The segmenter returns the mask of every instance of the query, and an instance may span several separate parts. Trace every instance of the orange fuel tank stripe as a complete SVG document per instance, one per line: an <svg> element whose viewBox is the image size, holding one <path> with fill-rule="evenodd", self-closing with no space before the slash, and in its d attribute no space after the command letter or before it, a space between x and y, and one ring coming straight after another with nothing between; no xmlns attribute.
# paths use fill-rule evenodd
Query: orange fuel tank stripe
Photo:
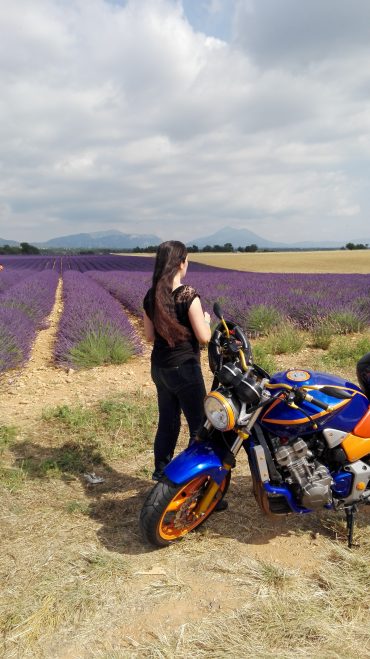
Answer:
<svg viewBox="0 0 370 659"><path fill-rule="evenodd" d="M370 406L368 410L365 414L355 427L353 431L353 434L357 436L365 439L370 438Z"/></svg>
<svg viewBox="0 0 370 659"><path fill-rule="evenodd" d="M291 425L296 425L306 421L310 418L314 420L315 419L319 418L339 409L348 403L350 399L344 400L334 406L331 406L330 410L324 410L319 413L310 415L310 417L305 416L298 419L292 420L288 420L268 418L267 415L271 410L277 404L282 401L275 401L267 411L261 420L270 423L290 426Z"/></svg>
<svg viewBox="0 0 370 659"><path fill-rule="evenodd" d="M362 458L370 453L370 437L364 438L358 437L352 434L348 434L344 440L341 445L345 452L349 461L353 462Z"/></svg>

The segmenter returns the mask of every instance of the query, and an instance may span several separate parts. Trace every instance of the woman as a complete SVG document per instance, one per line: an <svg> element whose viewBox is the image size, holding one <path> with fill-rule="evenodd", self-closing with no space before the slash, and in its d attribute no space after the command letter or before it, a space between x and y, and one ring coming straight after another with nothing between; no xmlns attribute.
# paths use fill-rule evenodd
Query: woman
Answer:
<svg viewBox="0 0 370 659"><path fill-rule="evenodd" d="M160 480L164 468L172 459L180 430L180 415L182 410L189 426L190 442L194 440L203 419L203 402L206 392L200 364L200 344L206 344L211 336L209 312L203 312L199 296L195 289L181 283L186 274L188 265L187 251L185 245L178 241L166 241L159 246L155 263L152 284L144 299L144 328L146 339L154 343L151 358L151 375L157 389L159 416L158 427L154 443L155 469L152 476L153 480Z"/></svg>

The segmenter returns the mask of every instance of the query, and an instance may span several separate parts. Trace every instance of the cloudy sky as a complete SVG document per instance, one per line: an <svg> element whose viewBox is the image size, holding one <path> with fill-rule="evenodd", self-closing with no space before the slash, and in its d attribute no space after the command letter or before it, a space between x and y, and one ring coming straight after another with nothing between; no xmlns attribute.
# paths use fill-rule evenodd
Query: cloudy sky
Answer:
<svg viewBox="0 0 370 659"><path fill-rule="evenodd" d="M127 233L146 233L187 241L228 226L250 229L264 238L277 241L370 239L370 100L370 2L364 0L37 0L0 1L0 237L34 242L72 233L118 229Z"/></svg>

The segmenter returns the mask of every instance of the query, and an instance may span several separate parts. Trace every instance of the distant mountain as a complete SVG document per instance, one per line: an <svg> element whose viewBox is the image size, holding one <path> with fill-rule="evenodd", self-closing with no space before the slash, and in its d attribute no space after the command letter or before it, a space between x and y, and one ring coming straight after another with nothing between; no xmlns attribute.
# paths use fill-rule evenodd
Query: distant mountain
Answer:
<svg viewBox="0 0 370 659"><path fill-rule="evenodd" d="M247 229L237 229L230 227L226 227L208 236L195 239L187 243L187 246L196 245L201 249L207 245L223 245L227 243L231 243L235 249L240 246L245 247L246 245L255 244L261 248L281 248L287 245L284 243L277 243L262 238L253 232Z"/></svg>
<svg viewBox="0 0 370 659"><path fill-rule="evenodd" d="M187 246L195 245L201 249L208 245L212 246L217 245L222 246L227 243L231 243L234 248L243 247L247 245L256 244L259 248L266 249L324 249L326 248L339 249L344 246L349 241L306 241L293 243L283 242L277 242L266 240L255 233L247 229L238 229L230 227L226 227L210 235L198 238L187 242ZM366 240L355 240L350 241L354 243L370 244L370 239Z"/></svg>
<svg viewBox="0 0 370 659"><path fill-rule="evenodd" d="M99 232L75 234L64 236L54 238L42 243L38 242L34 243L37 247L44 249L50 248L99 249L131 249L138 247L144 248L153 245L158 245L163 241L158 236L150 234L127 234L117 231L103 231Z"/></svg>
<svg viewBox="0 0 370 659"><path fill-rule="evenodd" d="M11 240L7 240L7 239L0 238L0 246L8 245L11 246L16 247L14 246L19 246L19 242Z"/></svg>

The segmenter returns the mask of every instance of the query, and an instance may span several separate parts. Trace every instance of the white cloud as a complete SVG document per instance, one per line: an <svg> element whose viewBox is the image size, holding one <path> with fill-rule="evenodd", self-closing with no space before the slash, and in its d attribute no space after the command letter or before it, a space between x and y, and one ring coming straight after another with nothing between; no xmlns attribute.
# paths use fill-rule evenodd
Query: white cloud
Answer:
<svg viewBox="0 0 370 659"><path fill-rule="evenodd" d="M244 226L274 241L289 236L291 241L325 237L342 240L368 238L369 93L367 4L357 1L350 17L344 0L336 0L337 18L329 25L330 13L315 0L304 7L307 29L302 25L302 4L287 0L278 3L266 0L235 3L234 39L229 43L191 26L179 0L131 0L120 3L90 0L19 0L0 7L0 28L5 37L0 44L0 143L0 208L0 237L35 241L67 233L114 228L188 240L229 225ZM210 16L223 15L226 6L216 1L201 5ZM350 36L358 25L359 39ZM346 20L353 31L345 32Z"/></svg>

